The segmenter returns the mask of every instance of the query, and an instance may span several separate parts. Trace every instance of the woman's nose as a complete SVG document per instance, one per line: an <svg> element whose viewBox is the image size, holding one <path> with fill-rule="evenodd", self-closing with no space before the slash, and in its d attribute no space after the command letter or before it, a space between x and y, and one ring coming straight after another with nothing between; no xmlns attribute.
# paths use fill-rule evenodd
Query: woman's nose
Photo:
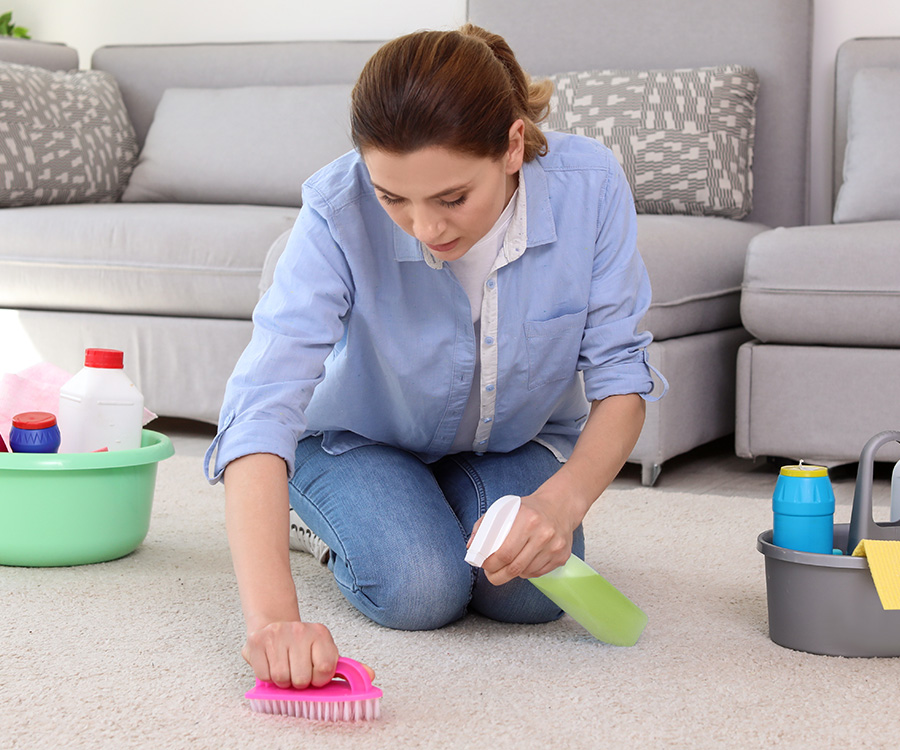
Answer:
<svg viewBox="0 0 900 750"><path fill-rule="evenodd" d="M436 212L424 208L416 210L414 209L412 215L412 223L413 235L421 241L430 244L438 244L443 237L446 227L446 221Z"/></svg>

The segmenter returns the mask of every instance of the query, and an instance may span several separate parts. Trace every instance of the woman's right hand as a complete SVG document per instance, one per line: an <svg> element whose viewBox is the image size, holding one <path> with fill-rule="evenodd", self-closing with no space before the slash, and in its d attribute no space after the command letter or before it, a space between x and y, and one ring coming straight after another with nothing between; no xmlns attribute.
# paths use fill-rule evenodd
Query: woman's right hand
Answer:
<svg viewBox="0 0 900 750"><path fill-rule="evenodd" d="M261 680L273 683L279 687L305 688L309 686L320 687L326 684L333 678L339 654L330 632L323 624L294 621L272 622L250 633L240 653L252 668L256 677Z"/></svg>
<svg viewBox="0 0 900 750"><path fill-rule="evenodd" d="M339 654L329 631L323 624L301 622L289 557L289 498L286 468L283 459L270 454L250 454L230 462L225 470L226 524L248 635L241 652L258 679L283 687L322 687L333 678Z"/></svg>

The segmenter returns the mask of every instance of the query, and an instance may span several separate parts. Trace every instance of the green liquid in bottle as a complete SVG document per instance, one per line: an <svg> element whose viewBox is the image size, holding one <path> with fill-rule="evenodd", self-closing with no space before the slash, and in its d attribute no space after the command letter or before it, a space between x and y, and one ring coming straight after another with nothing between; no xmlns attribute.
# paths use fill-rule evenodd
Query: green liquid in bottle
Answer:
<svg viewBox="0 0 900 750"><path fill-rule="evenodd" d="M647 623L647 615L616 588L580 559L572 555L565 565L545 575L529 580L543 593L599 640L613 645L632 646L637 642Z"/></svg>

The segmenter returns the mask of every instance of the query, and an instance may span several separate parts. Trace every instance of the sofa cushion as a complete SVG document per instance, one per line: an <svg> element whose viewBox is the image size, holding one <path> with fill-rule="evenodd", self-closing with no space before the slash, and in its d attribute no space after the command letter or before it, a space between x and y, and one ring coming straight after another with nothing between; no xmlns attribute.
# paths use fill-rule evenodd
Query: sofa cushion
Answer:
<svg viewBox="0 0 900 750"><path fill-rule="evenodd" d="M115 80L108 74L96 71L72 72L54 72L38 67L0 62L0 207L71 203L116 201L123 191L137 156L135 136Z"/></svg>
<svg viewBox="0 0 900 750"><path fill-rule="evenodd" d="M758 78L753 68L734 66L689 69L636 71L603 70L565 73L550 76L555 88L545 128L592 136L610 147L623 167L634 194L637 212L646 213L707 215L742 218L752 210L752 167Z"/></svg>
<svg viewBox="0 0 900 750"><path fill-rule="evenodd" d="M746 329L765 343L867 347L900 347L900 256L897 239L900 235L900 220L868 223L782 228L766 232L753 239L748 250L741 304L742 321Z"/></svg>
<svg viewBox="0 0 900 750"><path fill-rule="evenodd" d="M78 50L61 43L51 43L28 39L29 40L6 37L0 37L0 60L25 65L38 66L45 69L64 71L78 69Z"/></svg>
<svg viewBox="0 0 900 750"><path fill-rule="evenodd" d="M158 106L137 165L122 199L127 202L184 202L300 206L302 183L313 173L352 148L349 133L349 101L351 84L307 86L256 86L220 89L194 89L174 88L166 90Z"/></svg>
<svg viewBox="0 0 900 750"><path fill-rule="evenodd" d="M10 208L0 212L0 307L249 319L258 297L258 281L269 246L295 221L298 209L260 206L222 206L179 204L98 204L78 206L48 206L39 208Z"/></svg>
<svg viewBox="0 0 900 750"><path fill-rule="evenodd" d="M652 303L641 325L659 340L740 326L740 291L747 246L753 237L767 229L764 225L711 217L638 215L637 220L638 247L647 268L652 288Z"/></svg>
<svg viewBox="0 0 900 750"><path fill-rule="evenodd" d="M836 201L833 219L835 223L861 222L883 220L900 220L900 124L900 69L880 68L861 69L853 79L849 103L847 142L844 159L843 180Z"/></svg>

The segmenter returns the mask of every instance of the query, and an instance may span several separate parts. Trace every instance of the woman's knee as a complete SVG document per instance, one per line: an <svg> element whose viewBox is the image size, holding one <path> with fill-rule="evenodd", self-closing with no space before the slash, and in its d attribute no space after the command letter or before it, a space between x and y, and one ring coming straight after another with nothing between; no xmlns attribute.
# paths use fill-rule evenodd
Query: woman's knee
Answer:
<svg viewBox="0 0 900 750"><path fill-rule="evenodd" d="M457 561L437 550L424 550L420 549L380 566L370 559L365 564L368 574L360 575L354 565L338 558L334 563L334 576L346 598L364 614L380 625L398 630L428 630L440 628L465 616L474 583L473 569L461 559Z"/></svg>
<svg viewBox="0 0 900 750"><path fill-rule="evenodd" d="M562 616L562 610L526 579L517 578L499 587L492 585L482 571L474 586L470 605L472 609L487 617L498 621L525 624L535 624L553 621ZM585 547L583 526L579 525L573 534L572 553L583 560Z"/></svg>
<svg viewBox="0 0 900 750"><path fill-rule="evenodd" d="M475 586L471 602L471 609L494 621L522 624L536 624L550 622L558 619L562 614L562 610L525 579L515 579L499 587L495 586L488 581L481 573Z"/></svg>

